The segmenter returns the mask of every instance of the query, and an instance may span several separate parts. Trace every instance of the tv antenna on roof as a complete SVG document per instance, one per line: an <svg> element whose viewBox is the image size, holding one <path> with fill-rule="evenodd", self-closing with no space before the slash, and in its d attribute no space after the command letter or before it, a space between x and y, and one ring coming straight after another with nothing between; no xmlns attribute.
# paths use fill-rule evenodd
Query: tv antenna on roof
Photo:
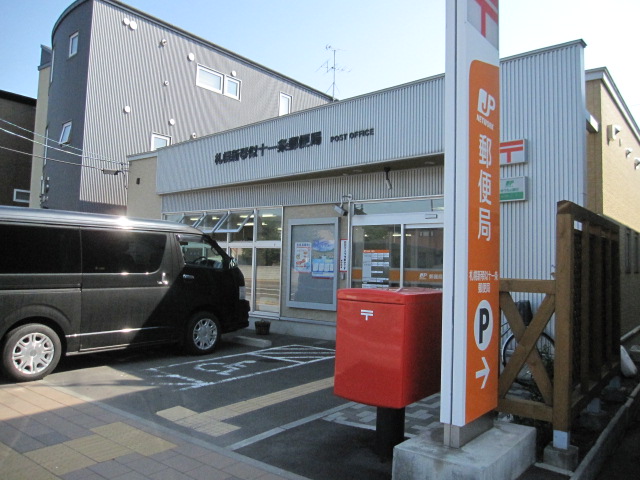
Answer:
<svg viewBox="0 0 640 480"><path fill-rule="evenodd" d="M325 67L327 74L331 70L333 73L333 81L331 86L332 92L332 101L335 101L336 77L336 71L345 72L350 72L346 68L342 67L336 65L336 52L341 49L336 48L331 46L332 45L327 44L325 48L327 50L331 50L333 53L333 63L331 67L328 60L323 64L322 64L320 68Z"/></svg>

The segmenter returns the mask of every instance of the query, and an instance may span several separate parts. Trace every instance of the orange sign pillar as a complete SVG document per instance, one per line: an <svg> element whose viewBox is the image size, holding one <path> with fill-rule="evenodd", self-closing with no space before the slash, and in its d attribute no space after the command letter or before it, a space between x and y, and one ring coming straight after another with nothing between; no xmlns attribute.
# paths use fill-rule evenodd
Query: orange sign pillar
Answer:
<svg viewBox="0 0 640 480"><path fill-rule="evenodd" d="M445 239L444 262L441 422L451 427L464 427L497 407L498 377L500 239L499 171L500 121L500 94L498 39L498 0L447 0L446 128L445 153Z"/></svg>

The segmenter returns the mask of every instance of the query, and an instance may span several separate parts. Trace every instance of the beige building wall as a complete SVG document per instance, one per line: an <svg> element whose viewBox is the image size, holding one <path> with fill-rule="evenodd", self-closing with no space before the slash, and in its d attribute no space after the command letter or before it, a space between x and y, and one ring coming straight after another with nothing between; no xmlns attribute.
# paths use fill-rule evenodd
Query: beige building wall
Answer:
<svg viewBox="0 0 640 480"><path fill-rule="evenodd" d="M129 167L127 191L127 216L141 218L158 219L162 219L162 206L161 197L156 194L156 186L157 156L152 152L144 156L129 159Z"/></svg>
<svg viewBox="0 0 640 480"><path fill-rule="evenodd" d="M30 183L30 197L29 208L41 208L42 178L45 152L44 141L47 125L48 99L49 83L51 72L51 66L40 68L39 77L35 121L35 141L33 145L32 155L32 163Z"/></svg>
<svg viewBox="0 0 640 480"><path fill-rule="evenodd" d="M587 144L588 165L587 208L640 232L640 134L611 80L605 72L601 78L588 81L586 87L587 109L599 124L599 131L595 133L588 133ZM636 161L639 165L636 169Z"/></svg>
<svg viewBox="0 0 640 480"><path fill-rule="evenodd" d="M587 110L599 123L598 133L587 133L588 190L587 208L612 219L620 225L620 245L621 331L623 335L640 326L640 296L636 293L640 288L640 214L640 133L607 71L603 69L587 72L586 97Z"/></svg>

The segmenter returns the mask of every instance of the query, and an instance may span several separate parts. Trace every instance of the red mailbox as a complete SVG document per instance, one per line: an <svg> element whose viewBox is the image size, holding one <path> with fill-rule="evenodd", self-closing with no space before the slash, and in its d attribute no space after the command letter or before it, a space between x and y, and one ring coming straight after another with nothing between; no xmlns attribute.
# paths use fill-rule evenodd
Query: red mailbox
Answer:
<svg viewBox="0 0 640 480"><path fill-rule="evenodd" d="M442 291L413 287L386 290L372 289L343 289L338 291L335 374L334 394L356 402L379 407L399 409L440 391Z"/></svg>

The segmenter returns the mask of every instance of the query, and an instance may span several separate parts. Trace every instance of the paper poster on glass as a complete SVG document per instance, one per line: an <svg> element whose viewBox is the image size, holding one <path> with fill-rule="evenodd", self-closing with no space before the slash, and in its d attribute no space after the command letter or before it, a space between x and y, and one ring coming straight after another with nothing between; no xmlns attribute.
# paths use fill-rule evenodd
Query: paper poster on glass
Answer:
<svg viewBox="0 0 640 480"><path fill-rule="evenodd" d="M336 248L337 242L337 219L295 219L289 221L291 242L290 257L290 267L287 303L289 307L334 310L336 306L337 275L335 273L338 268Z"/></svg>
<svg viewBox="0 0 640 480"><path fill-rule="evenodd" d="M312 276L315 278L334 278L334 241L325 239L317 239L313 241L312 254Z"/></svg>
<svg viewBox="0 0 640 480"><path fill-rule="evenodd" d="M311 242L296 242L294 250L294 270L299 273L309 273L312 271L311 260L311 252L312 246Z"/></svg>
<svg viewBox="0 0 640 480"><path fill-rule="evenodd" d="M363 253L362 288L389 288L389 274L390 254L389 250L364 250Z"/></svg>

